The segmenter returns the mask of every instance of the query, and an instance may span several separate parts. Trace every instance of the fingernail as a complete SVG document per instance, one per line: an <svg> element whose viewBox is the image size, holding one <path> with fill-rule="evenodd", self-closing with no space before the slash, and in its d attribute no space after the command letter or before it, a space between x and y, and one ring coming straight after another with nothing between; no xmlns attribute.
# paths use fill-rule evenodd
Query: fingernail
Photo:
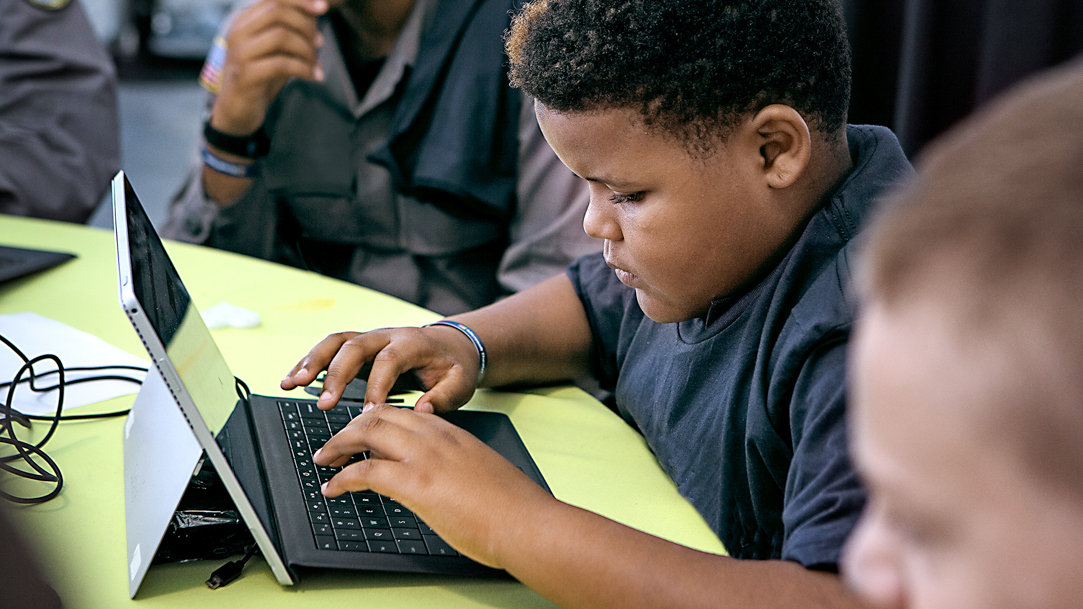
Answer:
<svg viewBox="0 0 1083 609"><path fill-rule="evenodd" d="M324 74L323 70L321 66L316 66L314 70L314 79L321 82L324 78Z"/></svg>
<svg viewBox="0 0 1083 609"><path fill-rule="evenodd" d="M319 400L324 401L329 400L333 397L329 391L325 391L320 394Z"/></svg>
<svg viewBox="0 0 1083 609"><path fill-rule="evenodd" d="M326 482L321 485L321 493L326 495L327 493L327 487L328 483Z"/></svg>
<svg viewBox="0 0 1083 609"><path fill-rule="evenodd" d="M302 367L294 374L298 375L302 375L302 376L307 374L307 368Z"/></svg>
<svg viewBox="0 0 1083 609"><path fill-rule="evenodd" d="M362 413L365 413L375 408L375 403L371 402L366 402L363 406Z"/></svg>
<svg viewBox="0 0 1083 609"><path fill-rule="evenodd" d="M316 450L313 454L313 460L318 459L322 450L322 446L321 448Z"/></svg>

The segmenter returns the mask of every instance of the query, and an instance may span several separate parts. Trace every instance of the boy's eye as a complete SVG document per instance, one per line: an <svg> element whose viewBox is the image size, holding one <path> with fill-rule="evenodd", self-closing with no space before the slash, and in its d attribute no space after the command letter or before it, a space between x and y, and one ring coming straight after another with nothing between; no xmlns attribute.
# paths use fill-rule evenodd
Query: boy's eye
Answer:
<svg viewBox="0 0 1083 609"><path fill-rule="evenodd" d="M608 199L615 204L637 202L642 200L644 193L641 191L637 192L625 194L613 192Z"/></svg>

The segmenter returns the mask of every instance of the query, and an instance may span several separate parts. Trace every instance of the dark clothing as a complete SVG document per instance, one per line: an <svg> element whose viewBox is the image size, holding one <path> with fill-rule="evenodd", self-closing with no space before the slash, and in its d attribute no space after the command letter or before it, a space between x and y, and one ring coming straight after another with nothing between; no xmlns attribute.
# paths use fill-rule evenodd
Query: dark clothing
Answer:
<svg viewBox="0 0 1083 609"><path fill-rule="evenodd" d="M398 190L438 204L449 205L460 214L490 216L506 223L514 212L517 177L518 129L522 96L508 85L506 64L493 58L503 58L503 34L510 26L510 16L516 9L516 0L446 0L437 6L438 15L420 44L417 64L407 83L404 98L397 111L388 145L373 156L373 160L389 167Z"/></svg>
<svg viewBox="0 0 1083 609"><path fill-rule="evenodd" d="M0 0L0 213L84 223L93 214L120 165L120 149L115 68L110 57L95 35L79 1L55 3L56 8L48 9L49 2L32 3L28 0Z"/></svg>
<svg viewBox="0 0 1083 609"><path fill-rule="evenodd" d="M631 289L620 283L598 254L582 257L568 271L586 310L595 339L597 373L603 388L612 389L619 413L640 429L664 469L719 536L732 557L792 560L811 568L836 570L840 551L863 506L865 494L848 459L845 423L845 349L854 315L847 294L854 238L872 211L877 194L912 170L893 135L883 127L848 127L853 172L820 211L815 213L790 251L766 276L742 293L714 302L705 318L661 325L644 316Z"/></svg>

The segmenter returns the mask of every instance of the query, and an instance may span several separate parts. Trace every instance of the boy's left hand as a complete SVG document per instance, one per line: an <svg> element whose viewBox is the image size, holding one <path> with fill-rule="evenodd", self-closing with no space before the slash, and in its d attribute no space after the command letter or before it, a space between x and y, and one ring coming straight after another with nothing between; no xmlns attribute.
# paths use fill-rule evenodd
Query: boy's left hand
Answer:
<svg viewBox="0 0 1083 609"><path fill-rule="evenodd" d="M370 458L347 466L324 485L323 494L333 497L348 491L372 490L395 499L413 512L459 552L485 565L501 569L501 544L530 532L515 529L534 526L536 519L523 517L560 503L500 455L468 432L433 414L381 405L356 418L324 445L315 456L315 463L327 466L342 466L356 453L370 450Z"/></svg>

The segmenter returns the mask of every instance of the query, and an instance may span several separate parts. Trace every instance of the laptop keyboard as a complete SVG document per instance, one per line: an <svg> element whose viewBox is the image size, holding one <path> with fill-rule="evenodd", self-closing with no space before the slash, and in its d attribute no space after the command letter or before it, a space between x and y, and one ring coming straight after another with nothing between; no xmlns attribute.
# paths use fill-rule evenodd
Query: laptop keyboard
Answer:
<svg viewBox="0 0 1083 609"><path fill-rule="evenodd" d="M343 468L315 465L311 455L361 411L360 407L340 405L331 411L318 410L314 401L296 401L278 400L278 405L291 446L294 463L305 498L309 519L317 548L329 550L445 556L460 556L457 552L405 507L389 498L371 491L349 492L334 498L323 497L320 486ZM352 462L366 457L358 454Z"/></svg>

